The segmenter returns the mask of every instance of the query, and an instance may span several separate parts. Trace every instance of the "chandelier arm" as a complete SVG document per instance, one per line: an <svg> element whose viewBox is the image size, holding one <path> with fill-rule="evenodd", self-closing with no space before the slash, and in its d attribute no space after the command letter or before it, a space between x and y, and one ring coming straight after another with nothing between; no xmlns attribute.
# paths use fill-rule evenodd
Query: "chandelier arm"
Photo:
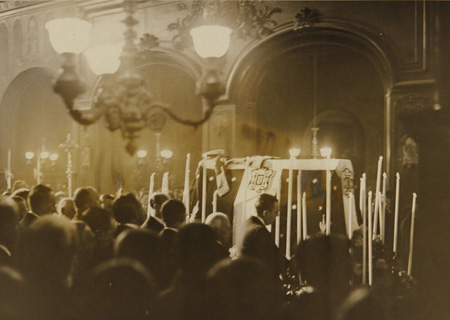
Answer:
<svg viewBox="0 0 450 320"><path fill-rule="evenodd" d="M94 123L102 116L104 112L104 108L97 108L96 107L94 111L88 110L84 111L76 109L73 108L74 103L74 100L63 98L63 100L66 106L71 117L77 122L82 125L90 125Z"/></svg>
<svg viewBox="0 0 450 320"><path fill-rule="evenodd" d="M212 102L208 104L208 108L205 112L202 119L197 120L183 119L175 114L170 110L169 106L163 103L159 102L156 102L152 104L151 109L160 109L166 114L173 120L181 124L189 126L196 128L204 123L209 120L212 114L214 109L216 106L216 104Z"/></svg>

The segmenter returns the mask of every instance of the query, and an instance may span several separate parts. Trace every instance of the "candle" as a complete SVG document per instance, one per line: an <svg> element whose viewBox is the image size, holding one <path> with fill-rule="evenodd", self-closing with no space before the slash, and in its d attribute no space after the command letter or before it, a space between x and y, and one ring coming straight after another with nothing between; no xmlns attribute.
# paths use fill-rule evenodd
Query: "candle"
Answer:
<svg viewBox="0 0 450 320"><path fill-rule="evenodd" d="M183 202L185 206L186 210L186 222L190 221L189 220L190 210L190 153L188 153L186 158L185 175L184 185L183 196Z"/></svg>
<svg viewBox="0 0 450 320"><path fill-rule="evenodd" d="M247 200L247 192L249 180L249 174L248 174L250 158L247 155L246 159L244 172L243 176L244 186L244 197L243 202L242 219L241 223L244 224L246 220L246 210L247 204L246 206Z"/></svg>
<svg viewBox="0 0 450 320"><path fill-rule="evenodd" d="M7 167L7 177L6 175L7 181L7 190L10 191L11 191L12 187L12 182L11 165L11 148L8 148L8 152Z"/></svg>
<svg viewBox="0 0 450 320"><path fill-rule="evenodd" d="M301 171L299 170L297 177L297 244L300 242L301 238L301 230L302 226L301 219L302 219L301 212L302 212L301 207Z"/></svg>
<svg viewBox="0 0 450 320"><path fill-rule="evenodd" d="M330 159L328 155L327 160L326 181L326 235L330 235L331 229L331 178L330 163Z"/></svg>
<svg viewBox="0 0 450 320"><path fill-rule="evenodd" d="M381 209L380 214L381 212L380 225L380 232L382 236L382 242L384 245L385 241L385 221L386 201L386 191L387 179L387 175L385 171L383 174L382 193L382 198L381 196L382 204Z"/></svg>
<svg viewBox="0 0 450 320"><path fill-rule="evenodd" d="M218 194L218 190L215 190L213 194L213 204L212 202L213 208L213 212L217 212L217 206Z"/></svg>
<svg viewBox="0 0 450 320"><path fill-rule="evenodd" d="M202 162L202 204L201 209L202 207L201 218L201 222L204 223L206 218L206 201L207 181L207 177L206 162L206 158L204 158Z"/></svg>
<svg viewBox="0 0 450 320"><path fill-rule="evenodd" d="M169 192L169 172L165 172L163 175L162 181L162 185L161 190L163 193L168 194Z"/></svg>
<svg viewBox="0 0 450 320"><path fill-rule="evenodd" d="M394 257L397 253L397 248L398 226L399 206L399 201L400 181L400 175L397 171L396 176L396 184L395 197L394 226L393 245L393 249Z"/></svg>
<svg viewBox="0 0 450 320"><path fill-rule="evenodd" d="M417 194L413 192L412 203L411 223L410 230L410 242L409 251L408 268L408 272L407 270L408 275L411 275L412 269L412 262L413 250L414 230L415 217L416 205Z"/></svg>
<svg viewBox="0 0 450 320"><path fill-rule="evenodd" d="M275 222L275 243L277 247L279 247L280 241L280 215L277 215ZM276 197L277 197L281 203L280 199L281 191L281 183L280 183L277 189Z"/></svg>
<svg viewBox="0 0 450 320"><path fill-rule="evenodd" d="M155 173L152 173L150 177L149 187L148 196L148 200L147 215L149 216L153 213L153 209L150 204L154 189L154 187Z"/></svg>
<svg viewBox="0 0 450 320"><path fill-rule="evenodd" d="M302 214L303 222L302 220L303 228L303 240L306 240L307 238L307 219L306 202L306 192L303 193L302 206Z"/></svg>
<svg viewBox="0 0 450 320"><path fill-rule="evenodd" d="M287 210L287 214L286 235L286 258L289 259L291 258L291 234L292 220L291 222L292 216L292 200L293 178L293 172L292 165L293 157L291 157L290 162L290 164L288 176L288 191Z"/></svg>
<svg viewBox="0 0 450 320"><path fill-rule="evenodd" d="M348 236L351 241L352 238L352 207L353 199L353 195L350 191L348 198Z"/></svg>
<svg viewBox="0 0 450 320"><path fill-rule="evenodd" d="M363 223L363 235L362 258L362 284L366 284L367 280L367 225L367 213L366 208L367 210L366 185L366 177L365 172L362 177L362 193L362 200L361 202L362 206L361 211Z"/></svg>
<svg viewBox="0 0 450 320"><path fill-rule="evenodd" d="M375 195L375 203L374 216L373 231L373 235L377 235L378 223L378 210L379 205L378 198L380 189L381 181L381 174L383 157L381 155L379 158L377 172L376 186Z"/></svg>
<svg viewBox="0 0 450 320"><path fill-rule="evenodd" d="M372 238L371 234L372 226L372 192L370 191L368 195L368 231L369 233L368 240L368 282L369 286L373 285L372 284Z"/></svg>

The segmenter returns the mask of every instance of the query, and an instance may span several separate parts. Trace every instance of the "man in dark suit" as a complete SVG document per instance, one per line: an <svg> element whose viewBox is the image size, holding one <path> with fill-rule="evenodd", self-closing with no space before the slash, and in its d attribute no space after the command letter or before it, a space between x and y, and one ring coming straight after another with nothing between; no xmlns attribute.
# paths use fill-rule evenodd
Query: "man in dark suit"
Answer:
<svg viewBox="0 0 450 320"><path fill-rule="evenodd" d="M6 264L11 264L11 250L17 238L18 212L17 206L15 202L10 198L5 196L0 196L0 266Z"/></svg>
<svg viewBox="0 0 450 320"><path fill-rule="evenodd" d="M184 205L180 200L172 199L165 201L161 209L162 217L166 227L159 233L159 237L162 260L162 266L164 273L162 276L163 287L166 287L170 285L178 269L178 264L176 258L176 244L178 236L178 231L185 225L186 217L186 209Z"/></svg>
<svg viewBox="0 0 450 320"><path fill-rule="evenodd" d="M164 222L162 219L161 209L164 202L165 202L170 198L166 194L162 193L155 193L150 200L150 205L154 211L154 215L148 214L146 220L141 227L149 229L159 234L164 228Z"/></svg>
<svg viewBox="0 0 450 320"><path fill-rule="evenodd" d="M27 228L33 222L38 219L42 216L49 214L56 213L56 199L53 192L51 188L41 184L32 187L30 191L28 198L29 203L31 211L27 213L21 221L20 224L21 229Z"/></svg>
<svg viewBox="0 0 450 320"><path fill-rule="evenodd" d="M280 210L280 206L276 197L269 194L264 193L260 195L255 204L257 216L251 216L245 223L243 228L242 239L239 245L239 249L240 255L256 258L263 262L263 263L277 279L286 267L286 259L284 258L275 244L266 226L272 224L278 215Z"/></svg>

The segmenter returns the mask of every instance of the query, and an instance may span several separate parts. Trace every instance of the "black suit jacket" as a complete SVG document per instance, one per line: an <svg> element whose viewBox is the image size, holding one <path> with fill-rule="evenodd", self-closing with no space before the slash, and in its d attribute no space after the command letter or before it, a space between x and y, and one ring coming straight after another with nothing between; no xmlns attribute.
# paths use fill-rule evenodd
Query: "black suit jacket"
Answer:
<svg viewBox="0 0 450 320"><path fill-rule="evenodd" d="M275 244L269 232L263 223L256 217L252 215L245 223L243 229L243 238L241 242L240 253L243 256L247 256L259 259L269 270L272 273L278 278L279 274L283 272L286 266L286 259L281 254L278 248Z"/></svg>
<svg viewBox="0 0 450 320"><path fill-rule="evenodd" d="M158 234L164 229L164 225L155 218L152 216L146 219L146 221L142 224L141 228L146 228L156 232Z"/></svg>
<svg viewBox="0 0 450 320"><path fill-rule="evenodd" d="M162 260L161 263L162 272L161 279L161 284L162 288L167 288L172 282L178 270L178 262L176 252L176 243L178 235L178 231L168 228L164 228L159 234L159 240Z"/></svg>

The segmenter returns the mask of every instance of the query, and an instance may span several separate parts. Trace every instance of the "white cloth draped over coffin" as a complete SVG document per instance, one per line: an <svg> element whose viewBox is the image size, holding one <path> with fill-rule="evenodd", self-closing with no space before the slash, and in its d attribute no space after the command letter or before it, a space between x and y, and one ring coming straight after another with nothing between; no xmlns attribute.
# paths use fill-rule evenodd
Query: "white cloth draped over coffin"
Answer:
<svg viewBox="0 0 450 320"><path fill-rule="evenodd" d="M287 184L282 183L281 178L283 170L293 169L294 173L294 181L298 171L324 171L328 169L337 174L341 181L342 190L343 210L347 234L348 233L349 219L349 197L350 193L355 194L353 180L354 175L351 160L345 159L282 159L265 156L255 156L253 157L231 159L224 161L226 170L245 170L237 195L234 202L234 216L233 227L234 241L239 234L242 223L249 217L256 214L254 204L259 194L265 192L279 197L282 186L287 188ZM353 197L351 224L352 231L359 228L358 221L356 214L355 197ZM216 166L216 160L212 159L204 161L205 168L212 169ZM280 215L286 215L286 212L281 212ZM293 193L295 196L296 192L294 189ZM246 205L244 210L244 201Z"/></svg>

